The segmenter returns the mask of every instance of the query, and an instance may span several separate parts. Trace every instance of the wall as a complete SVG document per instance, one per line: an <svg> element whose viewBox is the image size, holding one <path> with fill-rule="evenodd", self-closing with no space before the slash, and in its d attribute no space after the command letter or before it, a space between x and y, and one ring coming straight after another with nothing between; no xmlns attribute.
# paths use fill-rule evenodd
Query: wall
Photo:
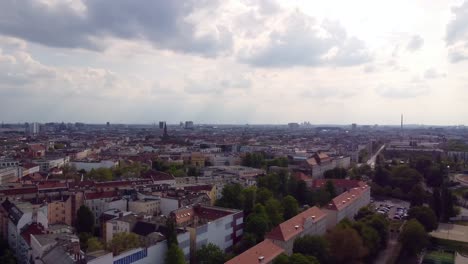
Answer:
<svg viewBox="0 0 468 264"><path fill-rule="evenodd" d="M170 212L179 208L179 203L178 199L166 198L162 197L161 200L160 204L160 208L161 214L168 216Z"/></svg>
<svg viewBox="0 0 468 264"><path fill-rule="evenodd" d="M130 201L129 204L129 211L136 213L144 213L148 215L151 215L158 214L160 210L160 200L150 200L144 201L138 200L140 201Z"/></svg>

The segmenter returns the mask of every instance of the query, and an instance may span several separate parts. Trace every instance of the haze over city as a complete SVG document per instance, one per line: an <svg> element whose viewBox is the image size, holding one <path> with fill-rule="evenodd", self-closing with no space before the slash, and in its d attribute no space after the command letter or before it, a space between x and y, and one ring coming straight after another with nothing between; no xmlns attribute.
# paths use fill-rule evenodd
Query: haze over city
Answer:
<svg viewBox="0 0 468 264"><path fill-rule="evenodd" d="M265 124L281 124L306 121L316 124L399 124L401 112L408 123L439 125L465 124L468 113L465 103L468 99L466 74L468 55L468 1L451 0L417 1L284 1L123 1L105 1L5 0L0 2L0 122L28 122L151 123L166 119L170 124L192 119L195 123Z"/></svg>

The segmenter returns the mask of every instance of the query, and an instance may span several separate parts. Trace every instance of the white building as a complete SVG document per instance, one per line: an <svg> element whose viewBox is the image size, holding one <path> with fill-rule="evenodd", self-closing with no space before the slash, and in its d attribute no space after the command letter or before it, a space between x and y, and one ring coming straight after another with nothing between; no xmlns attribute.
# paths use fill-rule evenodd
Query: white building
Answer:
<svg viewBox="0 0 468 264"><path fill-rule="evenodd" d="M360 208L367 206L370 202L370 187L367 185L360 187L356 187L341 194L334 198L326 207L321 209L327 213L327 227L331 228L333 227L342 220L346 218L352 220L358 212Z"/></svg>
<svg viewBox="0 0 468 264"><path fill-rule="evenodd" d="M100 217L103 212L112 209L117 209L122 211L126 211L127 203L126 199L121 199L116 196L115 192L111 191L109 192L85 193L84 204L93 212L95 219L95 224L98 225L100 224Z"/></svg>

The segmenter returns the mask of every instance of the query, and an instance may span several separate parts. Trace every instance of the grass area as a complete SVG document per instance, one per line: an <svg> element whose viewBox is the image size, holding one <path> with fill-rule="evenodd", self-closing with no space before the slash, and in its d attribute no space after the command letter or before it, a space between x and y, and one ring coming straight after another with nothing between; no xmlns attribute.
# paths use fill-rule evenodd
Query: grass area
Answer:
<svg viewBox="0 0 468 264"><path fill-rule="evenodd" d="M468 243L461 242L457 241L442 239L431 237L431 243L434 248L438 248L436 247L442 248L446 250L449 250L456 251L463 254L468 254Z"/></svg>
<svg viewBox="0 0 468 264"><path fill-rule="evenodd" d="M455 257L454 252L449 252L441 250L437 250L435 251L429 251L424 257L423 264L428 263L436 263L449 264L453 264L455 259Z"/></svg>
<svg viewBox="0 0 468 264"><path fill-rule="evenodd" d="M457 196L462 196L465 191L468 191L468 187L463 186L461 187L456 189L452 191L453 194Z"/></svg>
<svg viewBox="0 0 468 264"><path fill-rule="evenodd" d="M453 222L453 224L459 225L468 226L468 221L457 221Z"/></svg>

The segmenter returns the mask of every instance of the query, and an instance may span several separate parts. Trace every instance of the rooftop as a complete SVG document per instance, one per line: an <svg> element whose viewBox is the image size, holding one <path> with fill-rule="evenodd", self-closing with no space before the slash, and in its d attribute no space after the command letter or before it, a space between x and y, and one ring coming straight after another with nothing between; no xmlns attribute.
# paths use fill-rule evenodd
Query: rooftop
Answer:
<svg viewBox="0 0 468 264"><path fill-rule="evenodd" d="M225 263L228 264L241 264L262 263L268 263L274 260L278 256L284 252L284 249L276 245L269 239L265 239L265 240L251 248L241 254L230 260Z"/></svg>
<svg viewBox="0 0 468 264"><path fill-rule="evenodd" d="M309 221L312 221L309 223L315 223L322 219L326 217L326 213L315 206L305 211L282 223L277 226L265 236L268 238L283 241L287 241L293 238L302 232Z"/></svg>

